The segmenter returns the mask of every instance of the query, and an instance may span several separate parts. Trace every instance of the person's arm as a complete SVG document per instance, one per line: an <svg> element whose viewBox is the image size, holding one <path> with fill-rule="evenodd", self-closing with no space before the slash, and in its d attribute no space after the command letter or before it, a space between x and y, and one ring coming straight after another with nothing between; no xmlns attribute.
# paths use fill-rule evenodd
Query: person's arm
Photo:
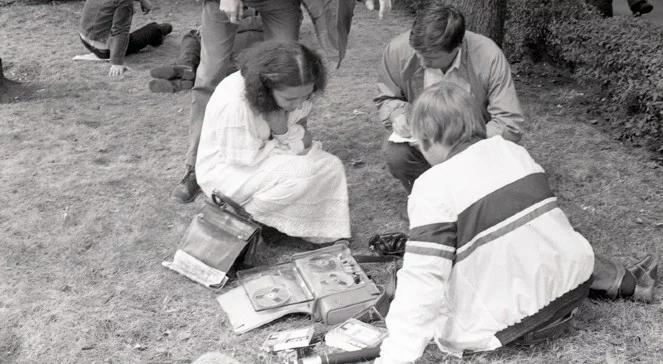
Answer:
<svg viewBox="0 0 663 364"><path fill-rule="evenodd" d="M265 141L255 136L251 131L249 125L255 117L250 109L246 105L242 105L240 101L231 101L220 107L208 107L204 120L204 124L211 123L211 125L220 125L216 133L217 140L216 144L228 163L245 166L253 166L258 164L274 152L278 145L277 140L271 140Z"/></svg>
<svg viewBox="0 0 663 364"><path fill-rule="evenodd" d="M487 136L501 135L506 139L517 143L522 138L522 125L524 120L522 110L516 92L509 64L502 51L496 47L496 53L492 60L489 78L488 103L487 110L490 116L490 119L486 126L487 130Z"/></svg>
<svg viewBox="0 0 663 364"><path fill-rule="evenodd" d="M415 185L409 204L409 213L413 226L410 231L403 262L403 267L399 270L395 297L390 307L386 320L389 335L381 345L380 357L376 360L375 364L412 363L420 357L428 344L448 318L445 309L447 299L448 281L451 274L456 242L456 218L441 205L433 203L431 199L417 198L418 191Z"/></svg>
<svg viewBox="0 0 663 364"><path fill-rule="evenodd" d="M123 64L129 40L130 29L134 10L133 7L133 0L123 1L119 5L115 10L111 28L109 41L108 41L110 52L111 72L114 68L121 69L120 75L124 70Z"/></svg>
<svg viewBox="0 0 663 364"><path fill-rule="evenodd" d="M374 100L378 109L378 118L387 128L392 127L394 121L407 120L409 112L410 105L405 96L405 80L401 80L399 65L391 48L391 44L388 44L383 53L378 70L378 80L377 85L378 91L378 95ZM405 137L410 135L401 135Z"/></svg>

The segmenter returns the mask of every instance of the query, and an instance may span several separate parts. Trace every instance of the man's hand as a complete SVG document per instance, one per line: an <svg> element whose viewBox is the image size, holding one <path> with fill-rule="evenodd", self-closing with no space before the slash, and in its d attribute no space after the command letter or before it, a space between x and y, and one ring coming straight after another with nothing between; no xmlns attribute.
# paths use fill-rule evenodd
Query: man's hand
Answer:
<svg viewBox="0 0 663 364"><path fill-rule="evenodd" d="M144 14L148 14L151 10L153 7L153 6L150 0L140 0L141 9L143 13Z"/></svg>
<svg viewBox="0 0 663 364"><path fill-rule="evenodd" d="M239 23L239 22L242 17L243 8L243 4L242 0L220 0L219 10L224 13L228 16L230 22L235 24Z"/></svg>
<svg viewBox="0 0 663 364"><path fill-rule="evenodd" d="M400 114L391 118L392 124L392 128L395 133L404 138L410 138L411 136L410 128L408 123L407 118L404 114Z"/></svg>
<svg viewBox="0 0 663 364"><path fill-rule="evenodd" d="M381 19L388 13L389 13L392 7L392 0L379 0L379 18ZM375 0L364 0L365 5L368 10L374 10L375 8Z"/></svg>
<svg viewBox="0 0 663 364"><path fill-rule="evenodd" d="M125 66L123 65L111 65L108 75L111 77L118 77L123 75L125 71L125 70L129 69Z"/></svg>

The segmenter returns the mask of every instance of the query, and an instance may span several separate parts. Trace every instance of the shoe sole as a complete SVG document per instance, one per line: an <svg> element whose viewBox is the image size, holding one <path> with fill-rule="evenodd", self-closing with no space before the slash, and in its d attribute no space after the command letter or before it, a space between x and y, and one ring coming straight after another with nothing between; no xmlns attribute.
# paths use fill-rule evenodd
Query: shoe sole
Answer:
<svg viewBox="0 0 663 364"><path fill-rule="evenodd" d="M196 200L201 191L199 189L197 192L193 194L193 196L188 199L185 200L175 196L174 197L171 193L170 198L173 200L182 204L190 203Z"/></svg>

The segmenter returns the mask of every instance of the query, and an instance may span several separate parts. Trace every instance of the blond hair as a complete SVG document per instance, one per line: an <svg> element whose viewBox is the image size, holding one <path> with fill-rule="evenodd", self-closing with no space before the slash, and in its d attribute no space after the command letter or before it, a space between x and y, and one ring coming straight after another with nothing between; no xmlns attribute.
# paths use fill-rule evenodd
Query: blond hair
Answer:
<svg viewBox="0 0 663 364"><path fill-rule="evenodd" d="M442 81L432 85L425 89L415 102L410 122L412 136L420 141L423 148L427 150L431 143L441 143L452 148L459 144L470 141L475 138L486 138L486 130L480 107L473 96L455 83Z"/></svg>

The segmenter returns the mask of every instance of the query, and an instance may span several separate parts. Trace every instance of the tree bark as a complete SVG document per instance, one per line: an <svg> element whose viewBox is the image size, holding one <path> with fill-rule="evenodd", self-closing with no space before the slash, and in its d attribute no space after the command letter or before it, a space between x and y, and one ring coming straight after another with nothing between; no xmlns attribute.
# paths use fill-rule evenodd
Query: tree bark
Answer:
<svg viewBox="0 0 663 364"><path fill-rule="evenodd" d="M501 47L504 36L504 23L506 16L506 12L507 0L447 0L448 4L453 6L460 10L465 16L467 30L482 34L489 37Z"/></svg>
<svg viewBox="0 0 663 364"><path fill-rule="evenodd" d="M2 65L2 58L0 58L0 85L2 85L6 79L4 75L4 73Z"/></svg>
<svg viewBox="0 0 663 364"><path fill-rule="evenodd" d="M2 60L0 57L0 98L4 95L7 90L9 86L9 81L4 75L4 73L2 64Z"/></svg>
<svg viewBox="0 0 663 364"><path fill-rule="evenodd" d="M612 0L586 0L586 3L593 6L597 8L600 14L601 14L605 17L612 17L613 15Z"/></svg>

